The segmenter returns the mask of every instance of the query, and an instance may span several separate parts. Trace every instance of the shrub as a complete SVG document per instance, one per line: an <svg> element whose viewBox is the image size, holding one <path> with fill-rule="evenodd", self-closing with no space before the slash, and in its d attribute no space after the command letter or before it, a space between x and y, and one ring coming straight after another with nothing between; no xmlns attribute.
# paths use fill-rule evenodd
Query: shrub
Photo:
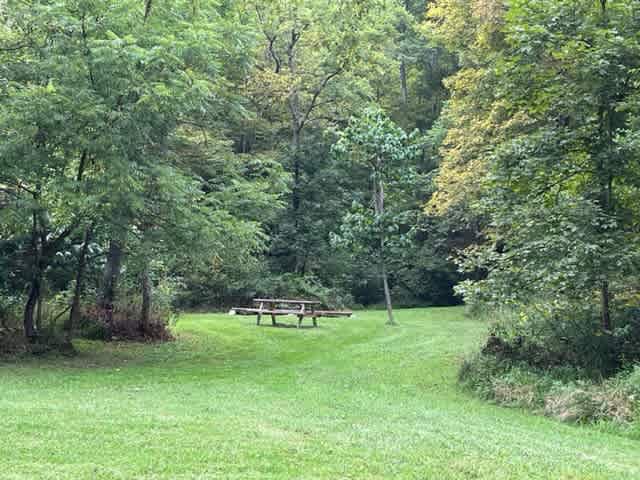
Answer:
<svg viewBox="0 0 640 480"><path fill-rule="evenodd" d="M633 367L628 373L620 377L620 380L626 389L640 401L640 364Z"/></svg>
<svg viewBox="0 0 640 480"><path fill-rule="evenodd" d="M100 340L104 341L115 340L146 341L170 341L174 339L169 328L173 317L161 317L157 311L153 312L149 324L144 326L139 322L140 312L139 305L121 304L114 307L113 311L109 312L97 306L84 307L80 329L81 336L91 340Z"/></svg>
<svg viewBox="0 0 640 480"><path fill-rule="evenodd" d="M581 371L562 368L543 371L533 369L525 363L515 364L492 355L478 354L463 361L459 376L459 382L479 396L505 406L522 407L531 409L565 422L590 422L605 421L617 424L635 425L640 429L640 365L604 381L594 381L581 377Z"/></svg>
<svg viewBox="0 0 640 480"><path fill-rule="evenodd" d="M23 306L23 298L18 295L13 295L6 291L0 290L0 329L8 330L19 326L21 322L21 309Z"/></svg>
<svg viewBox="0 0 640 480"><path fill-rule="evenodd" d="M353 303L353 298L339 289L336 289L324 286L318 278L312 275L301 275L288 273L277 275L273 275L263 278L258 282L256 295L261 296L265 296L271 298L307 298L316 299L320 301L325 305L333 307L342 307Z"/></svg>
<svg viewBox="0 0 640 480"><path fill-rule="evenodd" d="M490 312L493 316L490 334L480 353L464 361L460 370L459 382L478 395L503 405L530 408L565 422L607 422L618 425L628 425L640 431L640 309L617 310L615 320L616 329L609 333L601 329L597 315L587 308L545 309L539 306L525 313L506 310Z"/></svg>
<svg viewBox="0 0 640 480"><path fill-rule="evenodd" d="M478 354L464 361L459 373L459 382L464 386L483 398L491 400L506 406L514 406L532 408L541 408L544 404L544 396L553 382L552 378L544 375L540 375L528 369L526 365L516 366L504 360L500 360L490 355Z"/></svg>
<svg viewBox="0 0 640 480"><path fill-rule="evenodd" d="M6 354L10 355L27 352L28 346L25 340L24 334L18 329L4 328L0 326L0 354Z"/></svg>
<svg viewBox="0 0 640 480"><path fill-rule="evenodd" d="M537 402L537 390L535 384L522 383L509 377L499 377L494 380L492 385L493 389L493 398L499 403L508 406L519 406L532 408L536 406Z"/></svg>
<svg viewBox="0 0 640 480"><path fill-rule="evenodd" d="M545 400L545 413L562 421L581 422L592 422L601 420L612 421L619 423L629 423L635 418L636 398L619 379L615 379L612 381L596 384L582 381L570 384L557 386L548 393Z"/></svg>
<svg viewBox="0 0 640 480"><path fill-rule="evenodd" d="M586 375L594 379L611 376L622 370L627 365L640 362L640 311L626 311L619 314L616 319L617 328L610 332L606 332L601 329L597 315L589 310L577 308L573 311L566 310L561 316L556 312L552 315L540 309L517 313L508 311L496 312L489 336L482 352L502 360L514 363L522 362L536 369L541 370L563 368L567 367L580 370Z"/></svg>

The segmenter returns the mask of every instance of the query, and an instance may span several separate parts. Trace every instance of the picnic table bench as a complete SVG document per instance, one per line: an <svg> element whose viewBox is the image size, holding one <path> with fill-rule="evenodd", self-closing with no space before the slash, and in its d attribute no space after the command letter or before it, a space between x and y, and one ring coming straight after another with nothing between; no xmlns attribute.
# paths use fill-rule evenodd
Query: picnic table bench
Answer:
<svg viewBox="0 0 640 480"><path fill-rule="evenodd" d="M255 308L235 307L230 312L242 315L251 315L255 314L257 317L256 325L260 325L262 315L270 315L273 327L277 325L276 320L276 316L291 315L297 316L298 320L297 328L301 328L303 318L308 317L312 318L313 326L318 327L317 319L320 317L331 317L352 316L352 311L324 310L320 310L316 307L321 306L321 302L312 300L284 299L256 298L252 301L259 307Z"/></svg>

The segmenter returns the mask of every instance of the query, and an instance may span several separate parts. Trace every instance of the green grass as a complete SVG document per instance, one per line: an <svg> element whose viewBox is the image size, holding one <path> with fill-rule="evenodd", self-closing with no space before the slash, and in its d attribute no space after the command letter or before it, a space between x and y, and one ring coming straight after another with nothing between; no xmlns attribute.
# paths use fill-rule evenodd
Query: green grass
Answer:
<svg viewBox="0 0 640 480"><path fill-rule="evenodd" d="M461 356L479 345L486 328L483 323L464 318L459 308L402 310L397 313L400 327L384 326L384 312L360 312L355 319L326 319L319 329L278 329L255 326L252 318L221 315L187 315L177 324L178 342L161 345L79 343L80 357L32 360L26 363L0 363L0 479L125 479L291 478L526 479L640 479L640 442L594 428L567 425L521 410L503 408L482 402L456 387L455 379Z"/></svg>

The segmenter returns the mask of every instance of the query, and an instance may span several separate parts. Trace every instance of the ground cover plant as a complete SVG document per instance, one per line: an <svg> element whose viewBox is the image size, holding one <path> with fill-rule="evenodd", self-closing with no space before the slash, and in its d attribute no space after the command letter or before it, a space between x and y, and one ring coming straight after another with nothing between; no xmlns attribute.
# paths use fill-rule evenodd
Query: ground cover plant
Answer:
<svg viewBox="0 0 640 480"><path fill-rule="evenodd" d="M600 427L569 425L522 410L495 406L469 394L455 384L461 357L481 344L487 324L464 316L459 308L397 310L398 327L385 327L386 311L357 312L355 319L324 320L318 329L278 329L256 326L251 318L214 314L185 315L174 328L178 341L161 344L132 344L80 341L76 358L54 357L0 363L0 432L0 470L6 479L243 478L328 478L551 479L631 479L640 477L638 439Z"/></svg>

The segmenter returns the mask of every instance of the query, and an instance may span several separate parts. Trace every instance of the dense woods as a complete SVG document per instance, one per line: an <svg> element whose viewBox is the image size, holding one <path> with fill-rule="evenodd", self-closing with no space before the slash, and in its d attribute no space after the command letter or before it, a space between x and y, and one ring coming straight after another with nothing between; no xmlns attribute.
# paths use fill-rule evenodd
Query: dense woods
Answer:
<svg viewBox="0 0 640 480"><path fill-rule="evenodd" d="M9 0L0 5L0 318L3 332L20 332L30 340L63 337L66 343L77 333L105 339L116 336L163 338L176 309L223 308L258 296L318 298L328 306L387 306L389 323L394 323L392 305L453 305L463 301L477 312L501 312L485 349L495 355L543 368L566 364L612 374L640 359L639 263L640 167L640 3L620 0L383 0L163 1L55 0L44 2Z"/></svg>
<svg viewBox="0 0 640 480"><path fill-rule="evenodd" d="M456 68L454 56L421 32L426 4L387 2L313 2L116 2L104 1L8 2L2 10L0 92L1 230L1 318L8 328L20 325L30 339L52 329L70 332L97 322L108 330L136 328L150 335L153 323L165 322L176 308L222 308L258 295L313 296L330 305L379 304L392 295L401 305L458 303L451 288L458 275L448 258L451 234L440 220L422 213L430 193L437 141L427 135L448 96L441 81ZM359 139L352 138L354 153L347 143L349 118L361 116L365 105L375 108L410 154L378 159L385 172L356 159ZM385 215L371 207L372 187L380 182L385 175ZM376 139L381 154L391 153L383 130ZM388 251L384 262L374 259L382 248ZM331 146L345 137L342 150ZM384 229L388 242L374 232Z"/></svg>

